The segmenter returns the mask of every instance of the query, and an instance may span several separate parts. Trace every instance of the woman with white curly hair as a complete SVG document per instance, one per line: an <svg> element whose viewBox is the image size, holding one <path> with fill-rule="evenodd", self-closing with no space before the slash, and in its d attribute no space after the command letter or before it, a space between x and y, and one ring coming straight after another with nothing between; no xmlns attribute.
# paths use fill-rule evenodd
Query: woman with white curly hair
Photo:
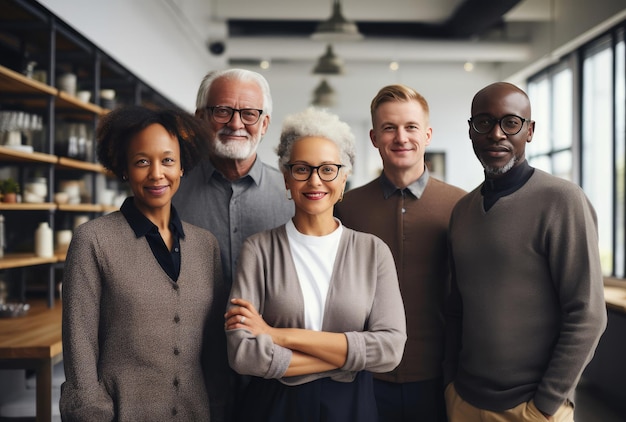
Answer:
<svg viewBox="0 0 626 422"><path fill-rule="evenodd" d="M388 372L395 368L401 359L406 339L405 317L393 258L387 245L375 236L346 228L333 215L334 205L341 200L354 160L354 137L348 125L326 111L310 108L285 119L278 148L279 164L284 176L287 196L295 202L295 215L288 223L271 230L256 234L247 239L242 249L226 317L229 362L232 368L241 374L253 376L237 407L239 421L377 421L377 414L370 372Z"/></svg>

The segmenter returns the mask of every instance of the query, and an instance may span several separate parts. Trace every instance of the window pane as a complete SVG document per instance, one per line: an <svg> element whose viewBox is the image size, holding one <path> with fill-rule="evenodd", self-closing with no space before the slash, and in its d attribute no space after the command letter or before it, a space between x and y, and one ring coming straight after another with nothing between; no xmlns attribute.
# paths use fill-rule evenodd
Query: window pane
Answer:
<svg viewBox="0 0 626 422"><path fill-rule="evenodd" d="M557 176L567 180L572 181L572 154L571 150L566 150L554 154L553 159L553 174Z"/></svg>
<svg viewBox="0 0 626 422"><path fill-rule="evenodd" d="M615 124L616 130L615 148L616 152L615 162L616 172L616 220L615 241L616 245L615 254L616 258L614 271L616 277L625 277L625 261L626 257L625 236L625 223L624 219L626 211L625 198L625 189L624 182L625 176L626 135L626 111L625 107L626 101L626 47L624 37L624 30L619 33L619 41L616 47L616 71L615 102L616 120Z"/></svg>
<svg viewBox="0 0 626 422"><path fill-rule="evenodd" d="M583 69L583 111L582 120L583 124L582 137L583 156L582 169L582 186L595 207L598 219L600 243L600 250L603 272L607 275L611 274L613 258L612 253L612 239L613 227L612 220L613 176L612 155L613 141L612 137L613 129L612 108L613 104L612 65L613 54L609 42L604 42L602 46L594 48L594 51L584 58Z"/></svg>
<svg viewBox="0 0 626 422"><path fill-rule="evenodd" d="M550 84L550 80L547 76L539 79L531 81L528 88L528 93L532 106L532 118L536 123L532 142L527 145L527 156L532 157L550 152L551 148L550 141Z"/></svg>
<svg viewBox="0 0 626 422"><path fill-rule="evenodd" d="M564 68L554 75L553 82L552 110L553 114L552 121L552 139L553 149L557 150L571 148L573 137L573 111L572 107L573 103L573 93L572 70L569 68Z"/></svg>
<svg viewBox="0 0 626 422"><path fill-rule="evenodd" d="M531 166L549 173L552 173L552 164L549 156L545 155L540 155L542 156L533 157L528 159L529 163Z"/></svg>

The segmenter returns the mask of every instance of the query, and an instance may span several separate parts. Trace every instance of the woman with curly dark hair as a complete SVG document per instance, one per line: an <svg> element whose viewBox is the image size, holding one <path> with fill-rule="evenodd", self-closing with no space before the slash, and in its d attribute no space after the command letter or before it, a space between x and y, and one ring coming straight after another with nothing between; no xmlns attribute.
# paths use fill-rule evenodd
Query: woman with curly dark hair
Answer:
<svg viewBox="0 0 626 422"><path fill-rule="evenodd" d="M169 420L175 417L181 420L210 420L210 407L220 401L211 385L217 385L227 366L224 350L210 350L212 336L223 336L223 311L227 292L223 291L220 255L216 238L209 232L181 221L171 202L185 171L189 170L205 155L206 137L201 121L181 111L165 110L157 111L138 106L118 108L104 117L97 131L97 149L99 161L118 178L128 183L133 195L125 200L120 210L80 225L75 232L67 254L63 284L63 343L66 380L62 388L60 407L64 421L108 421Z"/></svg>

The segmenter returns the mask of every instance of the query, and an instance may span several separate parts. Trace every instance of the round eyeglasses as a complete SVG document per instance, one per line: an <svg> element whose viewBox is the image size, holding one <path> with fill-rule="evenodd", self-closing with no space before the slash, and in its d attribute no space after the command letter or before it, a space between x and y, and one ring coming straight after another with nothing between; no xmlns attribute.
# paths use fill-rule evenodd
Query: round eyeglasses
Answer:
<svg viewBox="0 0 626 422"><path fill-rule="evenodd" d="M468 121L473 129L480 134L485 134L491 132L497 123L505 135L517 135L521 130L524 122L530 122L530 119L525 119L516 115L506 115L499 119L497 119L489 115L483 114L471 117Z"/></svg>
<svg viewBox="0 0 626 422"><path fill-rule="evenodd" d="M318 166L312 166L305 164L298 163L294 164L287 164L285 165L290 171L291 176L298 181L308 181L315 170L322 181L331 182L337 178L340 168L344 166L340 164L325 164Z"/></svg>
<svg viewBox="0 0 626 422"><path fill-rule="evenodd" d="M263 109L255 109L251 108L237 109L230 107L229 106L217 106L208 106L205 108L209 111L215 122L223 124L228 124L232 119L235 112L239 113L241 120L244 125L253 125L258 122L263 112Z"/></svg>

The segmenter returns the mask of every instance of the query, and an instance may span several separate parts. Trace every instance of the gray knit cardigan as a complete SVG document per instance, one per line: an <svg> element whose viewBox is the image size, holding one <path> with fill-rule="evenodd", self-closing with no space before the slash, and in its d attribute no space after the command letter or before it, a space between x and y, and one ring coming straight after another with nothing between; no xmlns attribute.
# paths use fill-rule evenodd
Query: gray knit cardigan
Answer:
<svg viewBox="0 0 626 422"><path fill-rule="evenodd" d="M209 393L213 404L224 400L216 396L226 366L225 351L219 349L223 335L224 294L219 250L216 239L206 230L184 223L185 238L181 240L181 271L177 282L172 281L162 269L153 255L145 237L137 238L121 212L115 212L79 226L76 230L68 251L63 282L63 343L66 380L62 387L60 407L64 421L159 421L177 419L186 421L210 419Z"/></svg>
<svg viewBox="0 0 626 422"><path fill-rule="evenodd" d="M344 367L333 371L293 377L283 377L291 359L291 351L273 343L271 337L265 334L255 337L243 329L229 330L227 334L229 360L231 367L240 373L267 378L276 378L286 385L298 385L324 377L330 377L336 381L351 382L358 371L387 372L396 367L401 360L406 339L406 326L404 308L400 293L394 261L388 246L381 240L373 235L355 231L344 227L331 278L323 319L322 331L345 333L348 343L348 355ZM251 301L269 324L275 327L304 328L304 302L284 225L277 228L251 236L246 240L241 251L237 274L231 292L231 298L237 297Z"/></svg>

